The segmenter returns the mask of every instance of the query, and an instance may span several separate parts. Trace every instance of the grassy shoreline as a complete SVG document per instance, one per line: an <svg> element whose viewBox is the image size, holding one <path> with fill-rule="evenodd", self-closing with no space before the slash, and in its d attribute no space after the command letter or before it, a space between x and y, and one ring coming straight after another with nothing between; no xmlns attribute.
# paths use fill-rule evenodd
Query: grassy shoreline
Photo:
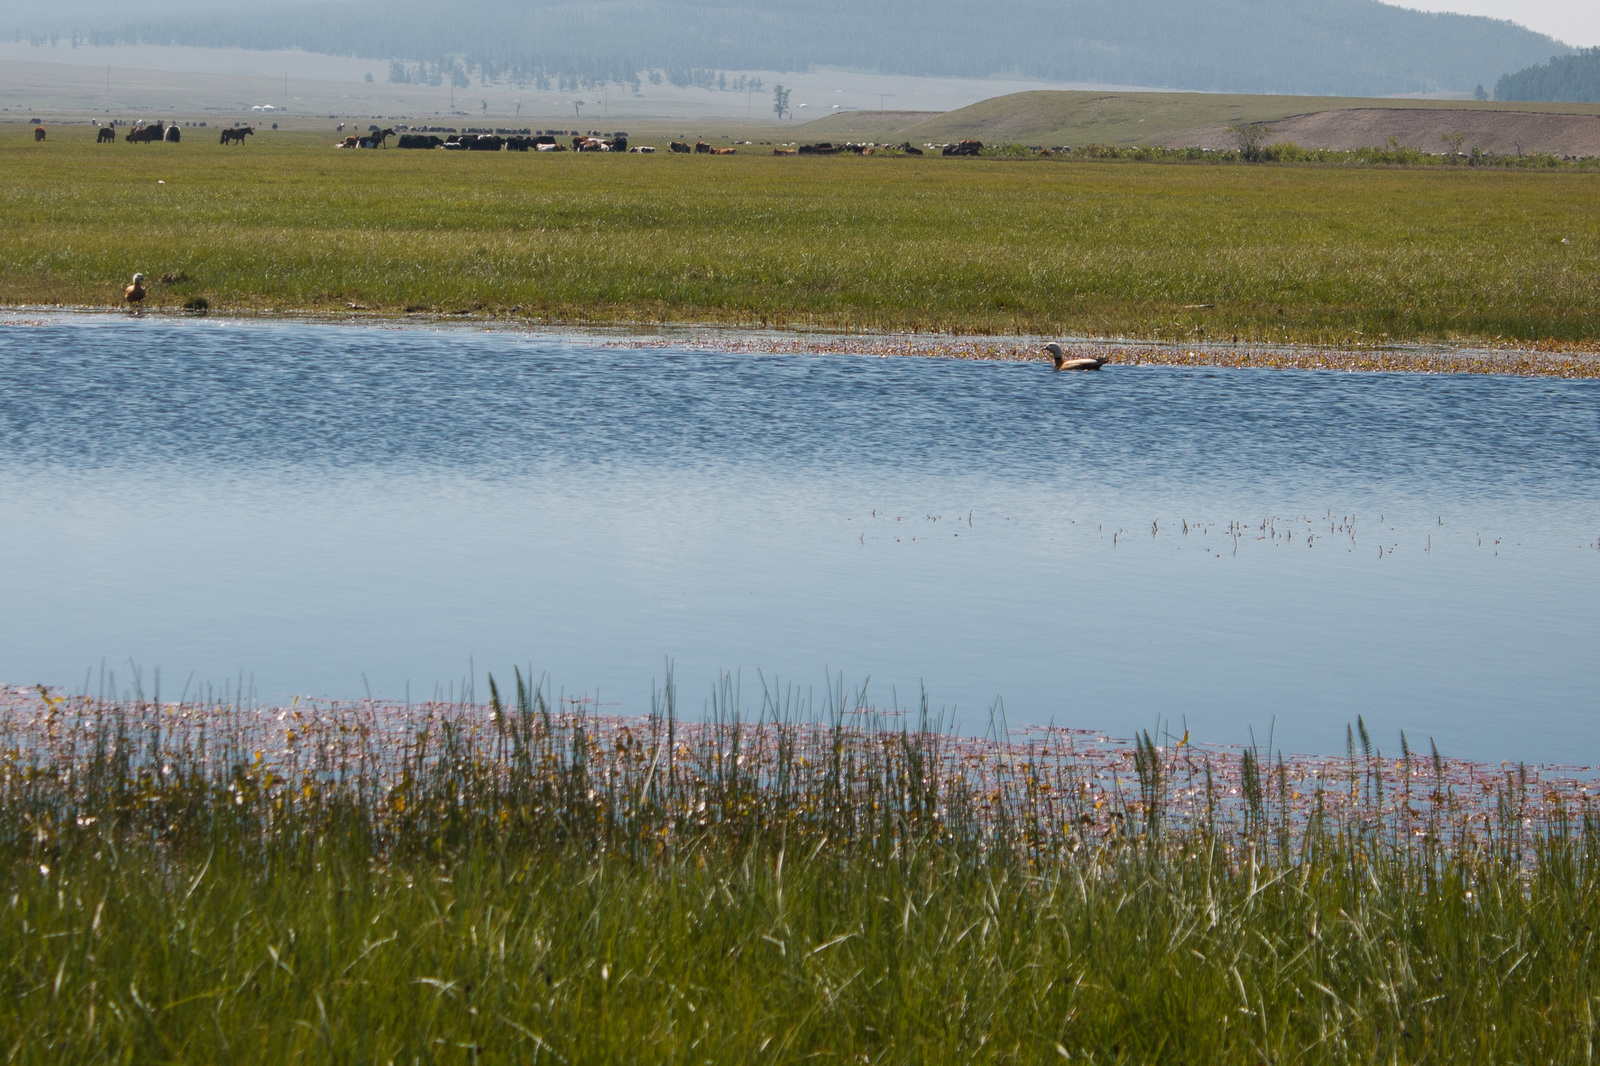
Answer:
<svg viewBox="0 0 1600 1066"><path fill-rule="evenodd" d="M1384 756L1362 726L1345 758L1308 761L1192 746L1183 737L1108 749L1059 730L1015 744L953 738L924 716L882 716L841 688L816 706L768 691L756 721L744 721L730 682L713 691L703 723L680 721L670 679L647 719L605 719L567 711L520 677L487 705L302 704L266 709L223 698L176 704L6 690L0 707L0 863L14 888L0 915L7 993L0 1006L8 1053L19 1061L548 1061L1157 1062L1582 1061L1595 1050L1600 849L1587 780L1475 767L1410 750Z"/></svg>
<svg viewBox="0 0 1600 1066"><path fill-rule="evenodd" d="M94 146L88 135L37 144L0 130L0 157L13 180L0 194L0 305L116 306L128 274L141 269L151 280L151 304L170 309L201 299L220 312L417 312L579 325L694 322L741 327L1009 336L1058 334L1174 341L1309 344L1346 348L1415 340L1487 345L1551 342L1583 346L1599 340L1600 174L1416 169L867 158L679 157L333 151L322 137L300 133L228 150L211 143Z"/></svg>
<svg viewBox="0 0 1600 1066"><path fill-rule="evenodd" d="M604 346L629 349L671 347L755 355L847 355L1016 362L1047 362L1042 346L1049 339L1057 340L1075 354L1100 356L1112 365L1317 370L1357 373L1473 374L1568 378L1600 378L1600 346L1583 343L1546 342L1528 347L1502 343L1485 347L1398 345L1352 349L1328 346L1212 343L1161 345L1118 340L1030 337L982 337L895 333L837 333L788 329L753 330L699 323L627 323L604 326L532 322L502 317L397 315L380 312L232 313L225 317L237 321L322 323L326 325L394 329L465 329L537 334L565 340L580 336ZM121 309L23 306L0 314L0 328L46 328L60 315L129 315ZM131 318L164 320L209 317L209 312L143 310Z"/></svg>

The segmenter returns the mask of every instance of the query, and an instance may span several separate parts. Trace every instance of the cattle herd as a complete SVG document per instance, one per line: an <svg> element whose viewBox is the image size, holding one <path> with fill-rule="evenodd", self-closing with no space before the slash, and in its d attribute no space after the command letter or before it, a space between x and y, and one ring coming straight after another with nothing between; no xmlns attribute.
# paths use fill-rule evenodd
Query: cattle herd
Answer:
<svg viewBox="0 0 1600 1066"><path fill-rule="evenodd" d="M627 134L619 133L603 136L578 134L571 136L570 145L560 142L554 134L526 134L472 133L451 133L446 138L433 133L404 133L399 136L398 147L406 149L438 149L458 151L523 151L629 152ZM634 152L643 152L643 148L634 148Z"/></svg>
<svg viewBox="0 0 1600 1066"><path fill-rule="evenodd" d="M334 143L334 148L381 148L394 136L401 149L435 149L451 151L477 151L628 152L646 155L657 151L653 146L637 145L630 147L627 133L574 133L570 131L477 131L457 132L453 129L410 129L380 128L374 125L366 133L347 136ZM895 144L818 142L813 144L785 145L773 149L774 156L831 156L845 154L864 156L885 152L911 156L924 156L924 150L906 142ZM135 122L123 139L130 143L178 143L182 139L179 123ZM692 143L674 139L668 149L675 154L733 155L736 147L715 147L703 139ZM979 156L983 149L982 141L967 139L951 144L925 146L946 156ZM250 126L222 128L218 143L240 145L256 131ZM117 122L97 128L97 143L115 142ZM34 128L35 141L45 141L47 133L43 125Z"/></svg>

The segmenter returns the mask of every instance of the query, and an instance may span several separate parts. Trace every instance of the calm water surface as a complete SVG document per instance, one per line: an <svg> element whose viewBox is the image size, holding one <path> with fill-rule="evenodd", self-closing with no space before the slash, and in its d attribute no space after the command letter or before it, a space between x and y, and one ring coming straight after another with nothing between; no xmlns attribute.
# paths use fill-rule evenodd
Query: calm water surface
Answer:
<svg viewBox="0 0 1600 1066"><path fill-rule="evenodd" d="M337 326L66 317L0 332L0 682L101 686L101 671L162 668L162 694L249 677L262 700L291 695L422 697L522 663L618 711L641 712L669 656L691 712L721 670L742 671L748 703L764 677L820 687L829 668L884 702L912 703L921 684L967 728L982 730L998 697L1011 724L1054 722L1124 733L1167 720L1213 742L1274 735L1289 750L1342 750L1346 724L1361 713L1388 749L1399 731L1460 756L1588 763L1600 758L1600 381L1115 367L1096 375L1055 375L1038 365L613 348L599 340Z"/></svg>

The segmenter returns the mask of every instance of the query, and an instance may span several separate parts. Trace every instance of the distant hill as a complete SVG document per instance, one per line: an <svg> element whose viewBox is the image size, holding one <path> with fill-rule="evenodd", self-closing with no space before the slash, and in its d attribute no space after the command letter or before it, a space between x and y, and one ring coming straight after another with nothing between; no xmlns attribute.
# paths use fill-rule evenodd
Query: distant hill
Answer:
<svg viewBox="0 0 1600 1066"><path fill-rule="evenodd" d="M1576 54L1552 56L1547 64L1533 66L1499 78L1494 93L1497 100L1528 101L1600 102L1600 47L1580 51Z"/></svg>
<svg viewBox="0 0 1600 1066"><path fill-rule="evenodd" d="M1270 123L1273 141L1292 139L1303 147L1381 146L1393 135L1403 144L1436 153L1445 150L1440 133L1459 131L1465 135L1464 146L1512 153L1518 141L1530 151L1600 155L1600 106L1256 95L1036 91L1004 95L946 113L845 111L798 128L796 138L809 140L943 143L971 137L988 142L1046 146L1099 144L1233 147L1237 137L1226 130L1234 123Z"/></svg>
<svg viewBox="0 0 1600 1066"><path fill-rule="evenodd" d="M47 25L95 44L134 43L301 49L393 61L394 79L467 84L480 79L581 88L604 82L633 82L654 73L684 83L707 84L718 70L801 70L829 66L897 74L979 77L999 74L1056 81L1159 86L1201 91L1375 96L1466 90L1565 51L1560 42L1506 22L1460 15L1420 13L1367 0L903 0L586 0L459 0L326 0L314 3L262 3L169 14L107 2L101 15L76 0L55 20L37 10L24 28L35 34Z"/></svg>

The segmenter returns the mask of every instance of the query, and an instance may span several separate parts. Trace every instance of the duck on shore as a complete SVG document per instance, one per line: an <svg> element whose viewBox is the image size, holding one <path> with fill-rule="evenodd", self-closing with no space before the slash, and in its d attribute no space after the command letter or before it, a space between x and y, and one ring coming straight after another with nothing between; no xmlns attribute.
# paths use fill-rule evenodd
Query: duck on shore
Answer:
<svg viewBox="0 0 1600 1066"><path fill-rule="evenodd" d="M1045 346L1044 350L1050 354L1053 362L1055 371L1070 370L1098 370L1108 361L1103 357L1086 356L1080 357L1069 357L1058 343L1052 342Z"/></svg>
<svg viewBox="0 0 1600 1066"><path fill-rule="evenodd" d="M124 290L125 299L131 304L138 305L145 297L146 291L143 285L144 277L143 273L135 273L130 284Z"/></svg>

